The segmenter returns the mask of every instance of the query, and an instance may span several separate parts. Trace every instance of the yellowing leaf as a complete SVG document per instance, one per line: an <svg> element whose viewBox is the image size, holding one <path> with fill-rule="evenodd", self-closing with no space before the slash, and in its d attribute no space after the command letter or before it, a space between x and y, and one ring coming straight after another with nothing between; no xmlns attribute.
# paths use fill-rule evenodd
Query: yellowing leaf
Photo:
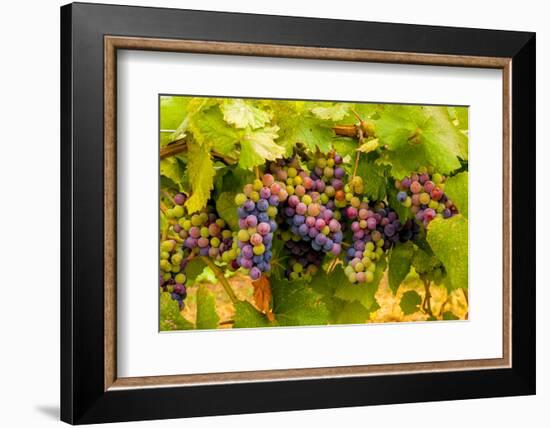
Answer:
<svg viewBox="0 0 550 428"><path fill-rule="evenodd" d="M226 100L220 107L223 114L223 117L226 122L233 125L238 128L245 128L249 127L253 129L261 128L271 121L271 117L269 113L254 106L251 102L240 99L233 99L229 100Z"/></svg>
<svg viewBox="0 0 550 428"><path fill-rule="evenodd" d="M333 105L315 107L311 109L311 112L320 119L325 120L338 121L343 119L348 113L349 108L350 104L346 103L337 103Z"/></svg>
<svg viewBox="0 0 550 428"><path fill-rule="evenodd" d="M190 214L200 210L205 207L210 197L210 193L213 188L213 184L215 172L210 154L210 148L207 144L199 145L195 143L190 143L188 147L188 173L192 190L192 195L187 201L185 205Z"/></svg>
<svg viewBox="0 0 550 428"><path fill-rule="evenodd" d="M271 288L269 280L266 275L262 275L258 280L252 282L253 287L254 291L254 300L257 306L261 312L266 313L270 313L271 311L270 307L271 299Z"/></svg>
<svg viewBox="0 0 550 428"><path fill-rule="evenodd" d="M362 153L367 153L371 152L375 150L379 147L379 143L378 139L372 139L367 141L360 146L358 147L357 151L364 152Z"/></svg>
<svg viewBox="0 0 550 428"><path fill-rule="evenodd" d="M251 169L256 166L264 164L268 160L274 160L282 157L285 153L285 149L277 144L273 141L278 137L277 133L279 129L276 125L272 127L266 128L261 130L250 132L245 135L241 141L241 151L239 161L239 166L244 169Z"/></svg>

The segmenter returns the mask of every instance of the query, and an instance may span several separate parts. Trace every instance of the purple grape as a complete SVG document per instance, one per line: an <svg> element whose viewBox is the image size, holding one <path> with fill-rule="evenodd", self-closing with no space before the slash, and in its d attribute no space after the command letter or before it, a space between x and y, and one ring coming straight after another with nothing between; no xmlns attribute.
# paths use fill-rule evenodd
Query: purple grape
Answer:
<svg viewBox="0 0 550 428"><path fill-rule="evenodd" d="M256 227L258 223L258 219L257 217L252 215L248 215L246 218L246 226L249 227ZM243 229L247 227L241 227Z"/></svg>
<svg viewBox="0 0 550 428"><path fill-rule="evenodd" d="M259 268L258 270L258 267L252 267L250 271L250 275L251 279L256 280L261 276L261 272Z"/></svg>
<svg viewBox="0 0 550 428"><path fill-rule="evenodd" d="M397 200L401 203L405 202L405 201L407 198L407 193L403 191L399 191L397 195Z"/></svg>
<svg viewBox="0 0 550 428"><path fill-rule="evenodd" d="M257 209L260 211L265 211L267 210L269 206L269 202L264 199L260 199L256 204Z"/></svg>
<svg viewBox="0 0 550 428"><path fill-rule="evenodd" d="M260 197L263 199L269 199L271 195L271 190L267 187L263 187L260 192Z"/></svg>
<svg viewBox="0 0 550 428"><path fill-rule="evenodd" d="M174 196L173 201L176 205L183 205L186 201L187 198L186 197L183 193L179 193Z"/></svg>

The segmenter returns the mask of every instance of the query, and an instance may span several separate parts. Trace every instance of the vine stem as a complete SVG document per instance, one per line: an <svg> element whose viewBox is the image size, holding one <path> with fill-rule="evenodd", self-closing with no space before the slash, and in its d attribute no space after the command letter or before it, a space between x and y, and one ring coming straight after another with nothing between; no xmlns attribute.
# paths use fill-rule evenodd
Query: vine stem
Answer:
<svg viewBox="0 0 550 428"><path fill-rule="evenodd" d="M188 150L188 145L186 139L181 139L173 142L161 148L160 153L160 159L164 159L171 156L184 152ZM216 158L222 159L225 163L230 165L238 163L238 160L232 157L225 155L214 150L211 150L211 155Z"/></svg>
<svg viewBox="0 0 550 428"><path fill-rule="evenodd" d="M360 159L361 153L358 149L356 152L356 156L354 168L352 177L352 181L354 179L357 173L358 168ZM358 135L359 145L361 146L363 143L364 139L363 132L361 128L358 128Z"/></svg>
<svg viewBox="0 0 550 428"><path fill-rule="evenodd" d="M161 240L164 241L168 238L167 237L169 227L169 223L167 223L165 227L162 231Z"/></svg>
<svg viewBox="0 0 550 428"><path fill-rule="evenodd" d="M182 238L178 236L174 235L175 236L167 236L167 238L174 240L179 243L181 244L184 243L184 239L183 241Z"/></svg>
<svg viewBox="0 0 550 428"><path fill-rule="evenodd" d="M361 125L363 125L364 121L360 116L355 110L356 109L351 109L351 111L355 117L356 117L360 124Z"/></svg>
<svg viewBox="0 0 550 428"><path fill-rule="evenodd" d="M332 273L332 272L336 267L339 261L339 260L336 256L336 259L335 257L329 266L327 270L329 272L327 273Z"/></svg>
<svg viewBox="0 0 550 428"><path fill-rule="evenodd" d="M202 260L213 272L222 285L225 291L233 304L237 304L238 300L231 286L221 271L208 257L204 256L200 256Z"/></svg>
<svg viewBox="0 0 550 428"><path fill-rule="evenodd" d="M426 280L424 281L425 293L425 297L423 305L422 305L424 310L431 316L433 316L433 314L431 308L431 300L430 285L430 281Z"/></svg>
<svg viewBox="0 0 550 428"><path fill-rule="evenodd" d="M168 199L171 200L173 199L173 195L171 195L168 191L164 190L162 190L162 194Z"/></svg>
<svg viewBox="0 0 550 428"><path fill-rule="evenodd" d="M260 172L259 167L257 166L255 166L255 171L256 179L260 180L261 175Z"/></svg>

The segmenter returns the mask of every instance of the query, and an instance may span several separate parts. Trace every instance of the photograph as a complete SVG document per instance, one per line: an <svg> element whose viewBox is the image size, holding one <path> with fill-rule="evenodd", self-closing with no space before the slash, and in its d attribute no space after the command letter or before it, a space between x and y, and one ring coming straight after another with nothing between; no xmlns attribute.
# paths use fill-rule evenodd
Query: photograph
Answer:
<svg viewBox="0 0 550 428"><path fill-rule="evenodd" d="M159 145L159 331L310 326L468 320L468 106L448 105L393 104L368 102L225 97L179 94L159 94L159 139L150 143Z"/></svg>

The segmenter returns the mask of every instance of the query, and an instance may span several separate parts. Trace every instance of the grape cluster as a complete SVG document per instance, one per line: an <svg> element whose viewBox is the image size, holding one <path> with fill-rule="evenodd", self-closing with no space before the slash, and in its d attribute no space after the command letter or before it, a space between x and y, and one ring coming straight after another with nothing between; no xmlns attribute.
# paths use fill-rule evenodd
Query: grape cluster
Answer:
<svg viewBox="0 0 550 428"><path fill-rule="evenodd" d="M237 251L231 230L227 229L225 221L217 216L209 206L199 213L194 214L188 218L183 217L179 219L177 224L173 226L173 229L183 241L183 247L189 249L192 254L209 257L217 261L223 261L229 263L237 257Z"/></svg>
<svg viewBox="0 0 550 428"><path fill-rule="evenodd" d="M342 215L336 205L336 195L343 197L343 181L345 174L342 164L342 157L333 152L326 155L318 154L307 164L309 171L304 170L296 157L290 159L273 162L268 165L270 172L286 184L286 190L289 196L281 208L278 220L281 226L281 237L285 243L285 248L290 253L285 274L291 279L304 279L309 280L317 271L327 253L337 256L341 253L343 236L340 220Z"/></svg>
<svg viewBox="0 0 550 428"><path fill-rule="evenodd" d="M348 249L346 254L348 263L344 270L351 283L368 283L373 281L377 263L384 254L388 250L397 242L404 242L417 237L419 232L419 225L409 220L403 224L399 219L396 212L385 206L384 202L378 202L371 208L368 203L363 201L356 207L349 206L345 211L346 217L352 221L350 227L352 234L353 246Z"/></svg>
<svg viewBox="0 0 550 428"><path fill-rule="evenodd" d="M390 241L383 239L387 236L384 232L386 229L391 238L396 235L394 223L398 220L393 212L389 218L382 208L379 213L369 209L368 203L362 202L358 208L352 207L348 207L346 211L346 216L352 221L351 226L352 238L353 246L347 250L347 265L344 270L348 278L351 283L369 283L373 281L376 268L376 262L384 255L384 248L390 246ZM382 226L382 219L386 219L385 226Z"/></svg>
<svg viewBox="0 0 550 428"><path fill-rule="evenodd" d="M426 226L436 217L449 218L457 214L458 210L453 203L444 192L445 184L445 177L437 173L430 175L425 169L395 182L395 186L398 191L396 198L404 207L409 208L417 220Z"/></svg>
<svg viewBox="0 0 550 428"><path fill-rule="evenodd" d="M316 189L321 195L321 202L327 205L328 208L335 212L337 208L343 208L346 204L345 193L344 189L345 171L342 164L343 160L341 156L335 152L331 152L327 155L318 153L314 159L308 165L311 171L311 179L317 183Z"/></svg>
<svg viewBox="0 0 550 428"><path fill-rule="evenodd" d="M301 241L309 242L312 249L318 252L331 253L336 256L340 254L343 236L339 220L341 216L335 205L336 188L340 191L343 187L344 170L339 166L343 160L339 155L332 153L326 156L318 155L309 166L313 170L309 173L296 165L287 167L285 172L287 176L286 180L289 196L283 212L284 216L283 220L292 234L299 237Z"/></svg>
<svg viewBox="0 0 550 428"><path fill-rule="evenodd" d="M277 228L276 218L278 213L277 205L286 201L288 194L283 183L277 182L272 174L264 174L261 180L257 179L252 183L244 186L243 191L234 198L238 207L237 211L240 229L237 234L237 243L240 253L236 259L237 265L249 271L249 275L253 280L257 280L263 272L268 272L271 268L272 249L273 234Z"/></svg>
<svg viewBox="0 0 550 428"><path fill-rule="evenodd" d="M161 242L160 247L160 285L163 290L169 292L172 299L178 302L180 309L184 308L184 301L187 295L187 290L185 285L187 280L186 276L184 272L188 260L184 253L184 249L173 239L169 239Z"/></svg>

